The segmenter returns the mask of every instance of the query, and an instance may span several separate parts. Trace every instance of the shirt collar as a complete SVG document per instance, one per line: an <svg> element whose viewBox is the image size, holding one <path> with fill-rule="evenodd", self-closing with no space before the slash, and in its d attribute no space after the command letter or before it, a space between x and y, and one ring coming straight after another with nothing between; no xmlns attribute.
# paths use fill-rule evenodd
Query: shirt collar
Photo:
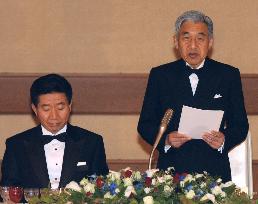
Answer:
<svg viewBox="0 0 258 204"><path fill-rule="evenodd" d="M199 69L203 67L205 62L205 58L200 65L198 67L194 68L188 63L186 61L186 66L188 66L193 69Z"/></svg>
<svg viewBox="0 0 258 204"><path fill-rule="evenodd" d="M49 135L53 136L66 132L67 128L67 123L64 127L55 134L52 133L45 128L41 125L41 127L43 135Z"/></svg>

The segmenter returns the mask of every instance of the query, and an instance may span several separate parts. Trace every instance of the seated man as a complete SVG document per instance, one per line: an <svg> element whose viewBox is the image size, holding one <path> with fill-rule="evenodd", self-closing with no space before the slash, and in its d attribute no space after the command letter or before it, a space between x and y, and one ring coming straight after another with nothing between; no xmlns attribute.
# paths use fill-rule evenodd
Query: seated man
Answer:
<svg viewBox="0 0 258 204"><path fill-rule="evenodd" d="M48 187L50 183L52 189L63 187L71 181L75 181L79 182L83 177L89 176L94 174L103 175L108 173L108 169L103 141L101 136L89 131L72 125L68 123L69 117L71 112L72 98L72 88L69 82L62 76L55 74L49 74L36 79L31 86L30 93L32 105L32 109L36 116L40 124L38 126L16 135L6 140L6 149L3 160L2 167L2 176L1 185L10 186L33 187L41 188Z"/></svg>

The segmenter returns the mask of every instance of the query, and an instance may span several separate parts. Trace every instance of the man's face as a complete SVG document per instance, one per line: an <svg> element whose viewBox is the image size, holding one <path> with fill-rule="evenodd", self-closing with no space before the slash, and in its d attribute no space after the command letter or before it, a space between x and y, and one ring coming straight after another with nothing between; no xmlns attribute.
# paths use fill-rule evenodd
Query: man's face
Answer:
<svg viewBox="0 0 258 204"><path fill-rule="evenodd" d="M208 28L206 24L200 22L196 23L195 23L191 21L185 21L182 25L179 32L179 35L174 37L174 41L176 49L178 50L182 58L193 67L195 68L199 66L206 57L208 54L209 49L211 48L213 43L213 39L208 37Z"/></svg>
<svg viewBox="0 0 258 204"><path fill-rule="evenodd" d="M66 95L63 93L50 93L48 94L44 94L39 96L39 102L37 106L33 105L32 103L32 108L42 126L46 128L49 131L54 134L56 133L64 127L67 122L68 122L71 110L71 105L68 101Z"/></svg>

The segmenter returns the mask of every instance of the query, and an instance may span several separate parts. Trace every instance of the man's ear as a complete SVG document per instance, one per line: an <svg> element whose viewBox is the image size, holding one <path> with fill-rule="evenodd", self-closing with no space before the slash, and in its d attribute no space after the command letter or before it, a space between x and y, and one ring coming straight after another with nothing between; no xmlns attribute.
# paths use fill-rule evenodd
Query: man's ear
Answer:
<svg viewBox="0 0 258 204"><path fill-rule="evenodd" d="M209 50L212 48L213 44L213 38L210 38L209 41Z"/></svg>
<svg viewBox="0 0 258 204"><path fill-rule="evenodd" d="M178 49L178 39L176 35L174 35L173 38L175 48Z"/></svg>
<svg viewBox="0 0 258 204"><path fill-rule="evenodd" d="M37 109L35 105L33 104L31 104L32 109L36 116L37 116Z"/></svg>
<svg viewBox="0 0 258 204"><path fill-rule="evenodd" d="M70 113L72 110L72 100L69 105Z"/></svg>

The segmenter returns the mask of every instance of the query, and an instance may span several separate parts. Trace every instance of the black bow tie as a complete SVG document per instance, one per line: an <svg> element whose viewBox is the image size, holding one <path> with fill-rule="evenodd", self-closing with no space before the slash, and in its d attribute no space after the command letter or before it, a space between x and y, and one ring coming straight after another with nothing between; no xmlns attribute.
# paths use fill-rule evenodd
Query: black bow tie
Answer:
<svg viewBox="0 0 258 204"><path fill-rule="evenodd" d="M65 140L67 133L65 132L57 135L50 136L52 135L42 135L42 139L44 144L48 144L49 143L53 140L56 139L61 142L65 142Z"/></svg>
<svg viewBox="0 0 258 204"><path fill-rule="evenodd" d="M190 66L186 65L186 69L189 75L193 74L193 73L198 75L202 73L203 71L203 67L198 69L191 68Z"/></svg>

